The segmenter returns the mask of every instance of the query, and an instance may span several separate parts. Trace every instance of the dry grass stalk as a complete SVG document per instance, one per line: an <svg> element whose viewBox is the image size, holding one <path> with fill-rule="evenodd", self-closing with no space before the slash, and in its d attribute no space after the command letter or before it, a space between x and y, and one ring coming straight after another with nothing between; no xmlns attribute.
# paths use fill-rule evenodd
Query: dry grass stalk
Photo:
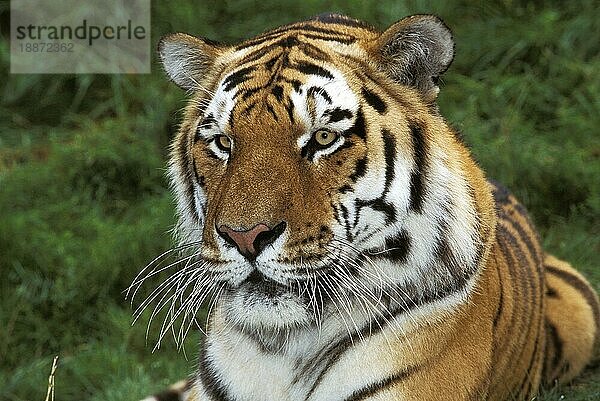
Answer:
<svg viewBox="0 0 600 401"><path fill-rule="evenodd" d="M54 401L55 376L58 360L59 356L55 356L53 360L53 362L50 375L48 381L47 395L46 396L45 401Z"/></svg>

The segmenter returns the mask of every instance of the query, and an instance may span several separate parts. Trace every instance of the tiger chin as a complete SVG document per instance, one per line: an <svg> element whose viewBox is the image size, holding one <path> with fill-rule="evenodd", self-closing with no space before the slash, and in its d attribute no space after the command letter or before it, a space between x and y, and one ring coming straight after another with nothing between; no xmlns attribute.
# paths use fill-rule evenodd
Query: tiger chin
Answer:
<svg viewBox="0 0 600 401"><path fill-rule="evenodd" d="M182 248L191 249L177 285L192 289L185 300L193 313L212 298L197 370L185 384L152 399L217 400L346 400L530 400L544 387L573 380L591 359L598 334L599 310L597 293L572 266L545 253L524 207L501 185L487 179L453 129L440 114L436 102L439 80L454 58L454 42L450 29L433 15L408 16L382 32L360 21L329 13L275 29L235 45L226 45L180 33L164 36L159 45L160 60L168 77L191 96L179 132L173 143L169 171L178 211L177 237Z"/></svg>

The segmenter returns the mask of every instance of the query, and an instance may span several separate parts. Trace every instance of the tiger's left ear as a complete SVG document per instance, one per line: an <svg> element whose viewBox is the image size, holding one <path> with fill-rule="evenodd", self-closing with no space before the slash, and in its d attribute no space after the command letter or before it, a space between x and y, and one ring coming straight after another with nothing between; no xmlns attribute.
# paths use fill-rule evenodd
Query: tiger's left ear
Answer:
<svg viewBox="0 0 600 401"><path fill-rule="evenodd" d="M447 70L454 57L454 44L452 33L442 20L432 15L416 15L403 19L389 27L377 40L375 46L376 58L384 71L395 81L415 88L422 93L426 101L432 102L436 99L439 89L437 85L438 77Z"/></svg>
<svg viewBox="0 0 600 401"><path fill-rule="evenodd" d="M161 38L158 45L158 52L160 60L166 73L173 82L186 91L192 92L201 89L200 83L206 76L210 74L218 57L224 53L225 47L215 42L205 38L199 38L183 33L176 33L167 35Z"/></svg>

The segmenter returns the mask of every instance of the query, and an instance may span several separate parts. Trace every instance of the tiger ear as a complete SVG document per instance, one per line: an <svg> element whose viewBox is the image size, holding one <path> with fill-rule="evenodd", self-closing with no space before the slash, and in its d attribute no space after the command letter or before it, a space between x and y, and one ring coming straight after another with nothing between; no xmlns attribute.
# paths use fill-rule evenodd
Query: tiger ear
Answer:
<svg viewBox="0 0 600 401"><path fill-rule="evenodd" d="M162 37L158 44L158 54L163 67L166 73L173 82L186 91L194 91L200 88L199 83L205 75L209 73L216 60L224 52L224 47L217 43L207 39L203 39L182 33L174 33Z"/></svg>
<svg viewBox="0 0 600 401"><path fill-rule="evenodd" d="M383 70L393 79L397 82L414 87L422 93L427 101L434 101L439 91L437 84L438 77L447 70L454 57L454 44L452 33L442 20L432 15L416 15L405 18L394 24L381 34L376 43L376 49Z"/></svg>

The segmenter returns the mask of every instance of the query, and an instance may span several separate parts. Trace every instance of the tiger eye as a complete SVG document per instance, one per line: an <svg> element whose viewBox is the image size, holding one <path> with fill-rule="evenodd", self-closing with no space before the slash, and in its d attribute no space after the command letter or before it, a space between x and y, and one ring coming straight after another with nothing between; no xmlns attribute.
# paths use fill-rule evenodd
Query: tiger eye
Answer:
<svg viewBox="0 0 600 401"><path fill-rule="evenodd" d="M216 143L219 148L224 151L230 151L231 149L231 142L230 138L224 135L219 135L216 139Z"/></svg>
<svg viewBox="0 0 600 401"><path fill-rule="evenodd" d="M327 146L331 144L337 139L337 135L334 133L329 131L323 130L319 130L321 131L317 131L314 135L315 141L321 146Z"/></svg>

